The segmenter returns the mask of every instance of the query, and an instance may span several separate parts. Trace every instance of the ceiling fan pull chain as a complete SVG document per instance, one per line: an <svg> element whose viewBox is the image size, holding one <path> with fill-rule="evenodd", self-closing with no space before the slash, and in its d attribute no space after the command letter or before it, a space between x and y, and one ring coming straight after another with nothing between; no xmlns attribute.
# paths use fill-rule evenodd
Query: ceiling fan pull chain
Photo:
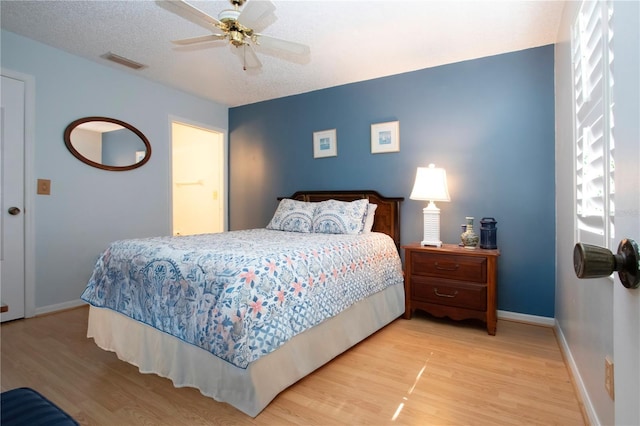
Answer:
<svg viewBox="0 0 640 426"><path fill-rule="evenodd" d="M246 71L246 44L243 44L243 70Z"/></svg>

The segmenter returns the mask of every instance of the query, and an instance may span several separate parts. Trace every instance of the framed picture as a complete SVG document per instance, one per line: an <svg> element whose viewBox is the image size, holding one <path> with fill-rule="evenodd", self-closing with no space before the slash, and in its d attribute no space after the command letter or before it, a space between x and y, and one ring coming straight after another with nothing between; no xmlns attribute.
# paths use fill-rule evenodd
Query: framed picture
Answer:
<svg viewBox="0 0 640 426"><path fill-rule="evenodd" d="M313 148L314 158L318 158L331 157L337 156L337 144L336 129L332 129L330 130L326 130L313 133Z"/></svg>
<svg viewBox="0 0 640 426"><path fill-rule="evenodd" d="M372 154L394 152L399 152L399 121L390 122L371 124L371 150Z"/></svg>
<svg viewBox="0 0 640 426"><path fill-rule="evenodd" d="M146 151L136 151L135 154L135 163L137 163L143 160L146 154Z"/></svg>

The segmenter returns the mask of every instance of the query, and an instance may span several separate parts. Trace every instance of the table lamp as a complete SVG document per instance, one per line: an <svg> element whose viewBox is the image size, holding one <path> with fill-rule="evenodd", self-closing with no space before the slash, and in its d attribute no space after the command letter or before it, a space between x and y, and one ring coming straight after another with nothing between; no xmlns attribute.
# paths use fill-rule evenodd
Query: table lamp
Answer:
<svg viewBox="0 0 640 426"><path fill-rule="evenodd" d="M429 164L429 167L418 167L414 185L409 199L420 200L425 200L429 201L428 206L423 209L424 221L424 234L420 245L442 247L442 242L440 239L440 209L437 208L434 201L450 201L447 185L446 172L443 168L436 168L434 164Z"/></svg>

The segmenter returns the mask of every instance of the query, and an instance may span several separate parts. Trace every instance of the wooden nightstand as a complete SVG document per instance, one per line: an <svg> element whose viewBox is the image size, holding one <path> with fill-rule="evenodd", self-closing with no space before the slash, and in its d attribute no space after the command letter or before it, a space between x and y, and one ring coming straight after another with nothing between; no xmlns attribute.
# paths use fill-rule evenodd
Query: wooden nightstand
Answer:
<svg viewBox="0 0 640 426"><path fill-rule="evenodd" d="M497 323L496 289L497 285L497 259L500 254L499 250L466 249L457 245L445 244L441 247L421 246L418 242L402 246L405 251L405 312L403 318L410 319L415 309L420 309L439 317L448 317L455 320L474 318L485 321L489 335L495 335Z"/></svg>

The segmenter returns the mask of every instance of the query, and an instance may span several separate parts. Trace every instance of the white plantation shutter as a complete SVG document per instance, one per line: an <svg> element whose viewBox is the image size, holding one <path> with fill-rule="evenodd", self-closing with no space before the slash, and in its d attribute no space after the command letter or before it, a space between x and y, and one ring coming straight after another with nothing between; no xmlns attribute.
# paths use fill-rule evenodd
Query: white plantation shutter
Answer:
<svg viewBox="0 0 640 426"><path fill-rule="evenodd" d="M613 219L614 215L614 166L613 115L614 108L613 93L613 54L612 50L613 36L611 22L613 15L613 6L611 2L599 1L584 1L581 6L572 31L572 52L575 117L574 135L575 139L576 227L576 240L610 248L610 242L614 237Z"/></svg>

